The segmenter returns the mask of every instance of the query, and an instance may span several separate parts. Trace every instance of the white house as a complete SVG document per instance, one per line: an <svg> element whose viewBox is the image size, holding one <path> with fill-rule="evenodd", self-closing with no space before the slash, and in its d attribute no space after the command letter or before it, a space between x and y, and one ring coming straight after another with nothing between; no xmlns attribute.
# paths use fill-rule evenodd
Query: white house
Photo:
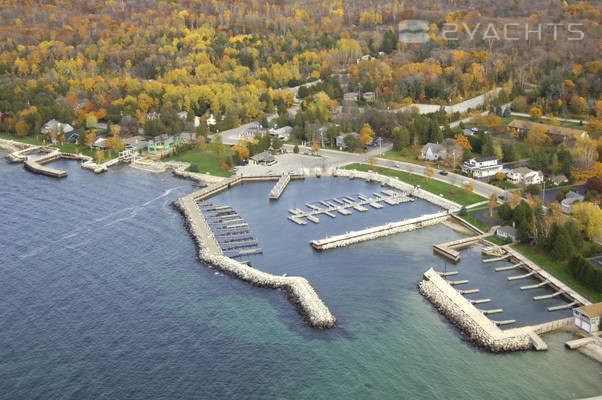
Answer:
<svg viewBox="0 0 602 400"><path fill-rule="evenodd" d="M216 125L216 119L213 114L209 114L211 115L208 117L206 122L207 126L212 126Z"/></svg>
<svg viewBox="0 0 602 400"><path fill-rule="evenodd" d="M497 173L502 171L503 167L502 163L495 157L485 157L481 158L473 158L467 161L462 164L461 168L464 173L471 174L476 178L495 176Z"/></svg>
<svg viewBox="0 0 602 400"><path fill-rule="evenodd" d="M574 322L576 326L591 334L599 331L600 320L602 313L602 303L597 303L586 306L583 306L573 309Z"/></svg>
<svg viewBox="0 0 602 400"><path fill-rule="evenodd" d="M516 242L517 231L513 226L509 226L505 225L507 226L498 226L495 233L497 237L504 239L509 239L514 242L515 240Z"/></svg>
<svg viewBox="0 0 602 400"><path fill-rule="evenodd" d="M44 124L40 131L41 131L42 134L49 134L54 131L54 132L59 133L68 133L74 130L74 128L70 125L66 123L62 123L56 120L52 119Z"/></svg>
<svg viewBox="0 0 602 400"><path fill-rule="evenodd" d="M439 144L433 143L428 143L423 146L421 153L421 158L425 160L436 161L440 159L445 155L446 151L445 147Z"/></svg>
<svg viewBox="0 0 602 400"><path fill-rule="evenodd" d="M563 211L568 214L571 214L571 208L575 202L580 202L584 201L584 196L572 191L569 191L566 195L564 200L562 200L560 204Z"/></svg>
<svg viewBox="0 0 602 400"><path fill-rule="evenodd" d="M507 176L507 180L515 184L523 184L527 185L534 184L539 184L543 183L544 176L541 171L534 171L528 168L524 167L520 167L508 171Z"/></svg>
<svg viewBox="0 0 602 400"><path fill-rule="evenodd" d="M290 137L294 129L290 126L285 126L280 128L272 130L271 129L270 135L286 141L289 140Z"/></svg>

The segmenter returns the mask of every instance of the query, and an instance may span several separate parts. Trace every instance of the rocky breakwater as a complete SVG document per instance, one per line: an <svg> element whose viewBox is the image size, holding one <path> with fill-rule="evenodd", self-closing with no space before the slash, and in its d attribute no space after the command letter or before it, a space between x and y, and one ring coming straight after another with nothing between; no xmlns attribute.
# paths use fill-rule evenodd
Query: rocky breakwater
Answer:
<svg viewBox="0 0 602 400"><path fill-rule="evenodd" d="M532 332L529 332L528 328L517 328L506 330L502 330L492 321L484 315L473 305L460 294L432 268L424 273L424 279L418 285L419 292L430 301L449 321L460 329L472 343L492 352L504 352L528 350L533 348Z"/></svg>
<svg viewBox="0 0 602 400"><path fill-rule="evenodd" d="M441 212L439 213L426 215L419 217L375 227L330 237L324 239L311 241L311 246L318 250L325 250L342 247L399 233L406 232L437 224L445 221L449 216L447 212Z"/></svg>
<svg viewBox="0 0 602 400"><path fill-rule="evenodd" d="M186 226L198 248L198 258L211 267L249 283L257 287L281 289L285 290L289 299L296 307L310 326L318 328L330 328L335 325L336 319L319 297L307 279L300 277L278 276L263 272L245 264L224 256L213 236L203 216L198 207L194 194L176 200L172 205L183 215Z"/></svg>
<svg viewBox="0 0 602 400"><path fill-rule="evenodd" d="M339 169L332 175L339 177L346 177L352 179L357 178L372 182L377 182L384 186L389 186L396 189L404 191L413 196L432 203L447 210L454 212L458 211L462 208L460 205L452 201L419 188L395 178L379 174L354 170Z"/></svg>

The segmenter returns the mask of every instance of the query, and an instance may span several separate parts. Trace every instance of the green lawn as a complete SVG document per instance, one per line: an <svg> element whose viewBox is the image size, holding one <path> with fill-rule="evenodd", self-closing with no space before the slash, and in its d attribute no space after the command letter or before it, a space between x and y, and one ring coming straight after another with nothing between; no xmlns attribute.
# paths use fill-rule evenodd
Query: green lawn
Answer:
<svg viewBox="0 0 602 400"><path fill-rule="evenodd" d="M418 154L420 153L420 149L408 149L407 151L399 152L391 150L384 153L384 158L393 160L397 161L401 161L415 163L420 163L420 160L418 160Z"/></svg>
<svg viewBox="0 0 602 400"><path fill-rule="evenodd" d="M399 171L380 167L372 167L368 165L354 163L344 167L346 169L362 171L366 172L372 170L386 176L398 177L402 181L414 185L420 185L421 188L437 195L443 194L445 198L453 201L461 205L468 205L487 200L483 197L474 193L470 193L461 188L433 179L428 179L425 177L403 171Z"/></svg>
<svg viewBox="0 0 602 400"><path fill-rule="evenodd" d="M234 174L229 170L224 170L220 161L232 154L231 148L228 146L223 146L224 150L224 153L222 157L218 156L216 149L217 144L211 143L203 150L196 148L192 149L165 159L167 161L172 161L170 160L188 162L192 164L197 164L199 167L199 172L204 173L208 173L215 176L228 177L232 176Z"/></svg>
<svg viewBox="0 0 602 400"><path fill-rule="evenodd" d="M501 188L504 189L515 189L518 187L517 186L510 182L505 180L503 181L499 181L495 180L491 182L490 183L490 184Z"/></svg>
<svg viewBox="0 0 602 400"><path fill-rule="evenodd" d="M23 137L17 137L19 136L4 133L0 133L0 138L3 139L11 140L24 143L36 145L40 145L43 144L40 138L38 137L29 136Z"/></svg>
<svg viewBox="0 0 602 400"><path fill-rule="evenodd" d="M586 287L570 275L567 264L554 259L551 255L545 253L527 244L517 244L512 247L526 257L556 277L575 290L580 293L593 302L598 302L602 301L602 294Z"/></svg>
<svg viewBox="0 0 602 400"><path fill-rule="evenodd" d="M499 245L501 246L506 244L505 240L496 236L492 235L492 236L485 237L485 241L486 240L494 244Z"/></svg>
<svg viewBox="0 0 602 400"><path fill-rule="evenodd" d="M68 143L62 145L58 147L61 152L75 154L80 153L94 158L96 151L92 150L86 146L82 146L72 143ZM116 158L120 155L118 153L114 153L110 154L109 151L104 151L104 155L103 162L105 162L114 158Z"/></svg>
<svg viewBox="0 0 602 400"><path fill-rule="evenodd" d="M461 215L456 214L458 217L473 225L479 229L484 232L488 232L489 230L489 226L480 220L479 220L473 216L472 212L469 212L468 215L461 216Z"/></svg>

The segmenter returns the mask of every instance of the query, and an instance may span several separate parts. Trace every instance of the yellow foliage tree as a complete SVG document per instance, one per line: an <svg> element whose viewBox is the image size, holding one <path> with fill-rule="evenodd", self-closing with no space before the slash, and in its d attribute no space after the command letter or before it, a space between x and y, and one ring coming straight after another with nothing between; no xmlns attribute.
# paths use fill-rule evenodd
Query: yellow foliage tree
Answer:
<svg viewBox="0 0 602 400"><path fill-rule="evenodd" d="M375 134L371 127L368 123L365 123L361 129L360 132L360 141L364 146L370 144L372 141Z"/></svg>
<svg viewBox="0 0 602 400"><path fill-rule="evenodd" d="M571 211L574 218L578 221L580 228L584 233L587 238L602 237L602 211L598 205L590 202L578 202L571 207Z"/></svg>
<svg viewBox="0 0 602 400"><path fill-rule="evenodd" d="M540 120L543 114L541 109L537 107L532 107L529 112L530 116L533 120Z"/></svg>

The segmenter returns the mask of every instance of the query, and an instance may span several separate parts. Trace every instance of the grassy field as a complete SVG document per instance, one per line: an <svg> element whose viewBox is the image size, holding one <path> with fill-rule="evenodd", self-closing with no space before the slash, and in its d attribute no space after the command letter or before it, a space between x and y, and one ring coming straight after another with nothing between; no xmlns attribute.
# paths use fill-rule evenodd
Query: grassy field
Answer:
<svg viewBox="0 0 602 400"><path fill-rule="evenodd" d="M420 185L421 188L437 195L442 195L446 198L462 205L469 205L486 200L485 198L476 194L467 191L461 188L442 182L406 172L379 167L372 167L368 165L354 163L344 167L347 169L362 171L372 170L386 176L398 177L402 181L414 185Z"/></svg>
<svg viewBox="0 0 602 400"><path fill-rule="evenodd" d="M23 137L19 137L15 135L12 135L4 133L0 133L0 138L3 139L11 140L29 144L38 145L39 145L43 144L40 138L38 137L33 137L29 136Z"/></svg>
<svg viewBox="0 0 602 400"><path fill-rule="evenodd" d="M416 163L425 164L418 160L418 155L420 152L420 148L412 148L402 152L399 152L391 150L384 153L384 158L393 160Z"/></svg>
<svg viewBox="0 0 602 400"><path fill-rule="evenodd" d="M484 239L494 244L499 245L501 246L506 244L505 240L502 239L496 236L492 236L494 235L486 237Z"/></svg>
<svg viewBox="0 0 602 400"><path fill-rule="evenodd" d="M469 212L468 215L460 216L462 215L457 215L458 217L475 226L479 229L484 232L488 232L489 230L489 226L483 222L473 216L472 212Z"/></svg>
<svg viewBox="0 0 602 400"><path fill-rule="evenodd" d="M532 246L524 244L517 244L512 247L526 257L556 277L575 290L580 293L593 302L598 302L602 301L602 294L586 287L570 275L567 264L559 261L555 259L550 255L540 251Z"/></svg>
<svg viewBox="0 0 602 400"><path fill-rule="evenodd" d="M218 156L216 149L217 144L211 143L203 150L195 148L174 156L164 159L167 161L173 160L174 161L181 161L188 162L192 164L197 164L199 167L199 172L204 173L208 173L212 175L224 177L229 177L233 175L232 171L223 169L220 160L231 155L231 148L228 146L223 146L224 150L224 153L222 157Z"/></svg>
<svg viewBox="0 0 602 400"><path fill-rule="evenodd" d="M550 120L544 119L538 120L540 121L535 121L527 117L515 116L509 117L502 117L502 123L507 126L513 120L521 120L546 124L550 125ZM559 126L561 126L576 129L585 130L584 126L577 123L559 121Z"/></svg>

